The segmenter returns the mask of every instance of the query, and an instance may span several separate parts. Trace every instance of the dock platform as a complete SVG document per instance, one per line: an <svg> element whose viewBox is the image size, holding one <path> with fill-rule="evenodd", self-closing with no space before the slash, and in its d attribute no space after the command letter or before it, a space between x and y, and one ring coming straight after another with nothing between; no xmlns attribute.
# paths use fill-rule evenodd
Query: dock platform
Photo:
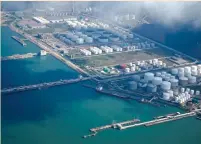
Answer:
<svg viewBox="0 0 201 144"><path fill-rule="evenodd" d="M28 45L23 41L25 40L18 38L20 37L14 36L11 37L22 45L24 46Z"/></svg>

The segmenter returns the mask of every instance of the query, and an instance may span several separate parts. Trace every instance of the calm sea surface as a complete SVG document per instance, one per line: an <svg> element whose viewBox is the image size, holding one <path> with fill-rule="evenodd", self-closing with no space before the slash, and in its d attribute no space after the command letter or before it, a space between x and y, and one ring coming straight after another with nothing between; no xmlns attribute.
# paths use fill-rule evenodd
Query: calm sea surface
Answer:
<svg viewBox="0 0 201 144"><path fill-rule="evenodd" d="M2 95L1 99L2 113L1 111L2 127L2 143L5 144L97 144L170 144L201 144L201 121L197 120L194 118L189 118L177 121L156 125L148 128L142 127L131 128L123 131L113 130L113 129L101 132L95 137L87 139L82 139L82 136L89 133L89 128L111 123L114 121L121 121L136 118L143 120L148 120L156 116L179 111L178 109L170 107L162 108L158 108L132 101L132 102L121 100L97 93L93 90L84 87L80 84L75 84L33 91L22 92L9 95ZM7 61L2 62L1 76L2 80L1 87L5 88L29 84L33 84L42 82L55 81L61 79L76 78L79 74L53 57L49 55L42 57L37 57L23 60ZM29 42L25 48L11 38L12 35L18 35L7 27L2 27L1 36L1 52L2 56L32 52L39 52L40 50L37 46Z"/></svg>

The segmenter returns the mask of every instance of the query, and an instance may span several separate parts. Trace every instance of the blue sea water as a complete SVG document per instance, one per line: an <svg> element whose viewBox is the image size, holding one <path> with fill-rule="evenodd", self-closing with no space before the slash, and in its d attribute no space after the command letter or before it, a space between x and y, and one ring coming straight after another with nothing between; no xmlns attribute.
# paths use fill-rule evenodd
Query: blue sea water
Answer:
<svg viewBox="0 0 201 144"><path fill-rule="evenodd" d="M2 95L1 100L2 112L2 139L2 143L6 144L67 144L131 144L135 143L140 144L194 144L201 143L201 121L197 120L194 118L189 118L177 121L161 124L146 128L144 127L138 127L120 131L113 129L101 132L95 137L87 139L83 139L82 136L89 133L89 129L98 126L111 123L114 121L121 121L136 118L142 119L142 121L151 119L156 116L179 111L177 108L170 107L162 108L153 107L145 104L141 104L134 101L126 101L97 93L93 90L84 87L79 83L75 84L33 91L29 91L7 95ZM2 70L1 74L2 80L1 86L4 88L28 84L31 84L62 79L75 78L79 74L50 55L43 57L37 57L25 60L7 61L2 62ZM21 53L34 52L38 52L40 49L29 41L27 47L23 47L12 39L11 36L16 34L6 27L2 27L1 35L2 39L1 49L3 56Z"/></svg>

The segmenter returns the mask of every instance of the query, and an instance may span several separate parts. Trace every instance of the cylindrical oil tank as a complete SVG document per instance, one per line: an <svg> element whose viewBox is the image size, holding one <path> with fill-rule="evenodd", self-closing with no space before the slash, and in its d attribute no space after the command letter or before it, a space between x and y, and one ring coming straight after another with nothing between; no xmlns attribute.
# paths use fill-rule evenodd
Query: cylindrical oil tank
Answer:
<svg viewBox="0 0 201 144"><path fill-rule="evenodd" d="M197 90L195 94L198 95L200 95L200 91Z"/></svg>
<svg viewBox="0 0 201 144"><path fill-rule="evenodd" d="M159 77L161 76L161 72L156 72L156 76Z"/></svg>
<svg viewBox="0 0 201 144"><path fill-rule="evenodd" d="M186 88L186 91L185 92L189 93L190 92L190 88Z"/></svg>
<svg viewBox="0 0 201 144"><path fill-rule="evenodd" d="M170 76L165 76L164 80L167 81L171 80L170 79Z"/></svg>
<svg viewBox="0 0 201 144"><path fill-rule="evenodd" d="M179 93L178 89L174 89L173 92L173 94L177 96Z"/></svg>
<svg viewBox="0 0 201 144"><path fill-rule="evenodd" d="M92 38L97 39L100 37L101 37L101 35L96 33L94 33L93 35L92 33Z"/></svg>
<svg viewBox="0 0 201 144"><path fill-rule="evenodd" d="M185 88L182 87L180 90L182 94L183 93L185 92Z"/></svg>
<svg viewBox="0 0 201 144"><path fill-rule="evenodd" d="M181 66L178 70L178 72L184 72L184 68L182 67Z"/></svg>
<svg viewBox="0 0 201 144"><path fill-rule="evenodd" d="M132 78L134 81L139 82L140 80L140 76L138 75L133 75Z"/></svg>
<svg viewBox="0 0 201 144"><path fill-rule="evenodd" d="M162 74L161 73L161 78L164 79L165 79L166 75Z"/></svg>
<svg viewBox="0 0 201 144"><path fill-rule="evenodd" d="M173 75L177 75L178 73L178 69L177 68L173 68L172 70L171 68L171 72Z"/></svg>
<svg viewBox="0 0 201 144"><path fill-rule="evenodd" d="M119 37L117 36L111 36L108 38L112 41L119 41Z"/></svg>
<svg viewBox="0 0 201 144"><path fill-rule="evenodd" d="M198 69L196 65L192 65L194 66L191 66L191 70L197 70Z"/></svg>
<svg viewBox="0 0 201 144"><path fill-rule="evenodd" d="M175 76L170 76L170 79L175 79Z"/></svg>
<svg viewBox="0 0 201 144"><path fill-rule="evenodd" d="M190 93L192 95L194 95L194 90L191 90Z"/></svg>
<svg viewBox="0 0 201 144"><path fill-rule="evenodd" d="M171 77L172 75L169 73L166 74L167 77Z"/></svg>
<svg viewBox="0 0 201 144"><path fill-rule="evenodd" d="M166 75L168 73L164 71L161 72L162 75Z"/></svg>
<svg viewBox="0 0 201 144"><path fill-rule="evenodd" d="M188 78L188 82L191 84L196 83L196 77L194 76L192 76Z"/></svg>
<svg viewBox="0 0 201 144"><path fill-rule="evenodd" d="M161 84L161 89L164 90L170 90L171 86L171 83L167 81L163 81Z"/></svg>
<svg viewBox="0 0 201 144"><path fill-rule="evenodd" d="M163 94L163 99L165 100L169 100L170 98L170 97L169 93L165 92Z"/></svg>
<svg viewBox="0 0 201 144"><path fill-rule="evenodd" d="M183 85L181 86L186 85L188 84L188 78L186 77L179 77L179 81L180 85Z"/></svg>
<svg viewBox="0 0 201 144"><path fill-rule="evenodd" d="M180 71L178 73L178 77L183 77L184 76L184 72Z"/></svg>
<svg viewBox="0 0 201 144"><path fill-rule="evenodd" d="M102 43L107 43L108 42L108 38L106 37L100 37L99 36L98 41Z"/></svg>
<svg viewBox="0 0 201 144"><path fill-rule="evenodd" d="M191 67L187 66L185 67L184 68L184 72L191 72Z"/></svg>
<svg viewBox="0 0 201 144"><path fill-rule="evenodd" d="M86 43L93 43L93 38L89 37L85 37L87 38L84 38Z"/></svg>
<svg viewBox="0 0 201 144"><path fill-rule="evenodd" d="M173 98L173 92L174 91L170 90L168 92L171 98L172 96Z"/></svg>
<svg viewBox="0 0 201 144"><path fill-rule="evenodd" d="M76 41L77 44L83 44L84 43L84 39L82 38L78 38Z"/></svg>
<svg viewBox="0 0 201 144"><path fill-rule="evenodd" d="M132 90L136 90L137 88L137 82L133 81L131 81L127 84L129 84L129 89Z"/></svg>
<svg viewBox="0 0 201 144"><path fill-rule="evenodd" d="M147 91L148 92L156 92L157 90L157 86L153 84L149 83L148 85L147 83L147 89L146 87Z"/></svg>
<svg viewBox="0 0 201 144"><path fill-rule="evenodd" d="M148 81L149 81L153 80L154 76L154 74L150 72L148 72L144 74L144 79Z"/></svg>
<svg viewBox="0 0 201 144"><path fill-rule="evenodd" d="M191 73L192 76L197 76L198 75L198 71L196 70L192 70Z"/></svg>
<svg viewBox="0 0 201 144"><path fill-rule="evenodd" d="M191 71L189 72L184 72L184 76L188 77L191 76Z"/></svg>
<svg viewBox="0 0 201 144"><path fill-rule="evenodd" d="M125 68L125 72L128 73L130 72L130 68Z"/></svg>
<svg viewBox="0 0 201 144"><path fill-rule="evenodd" d="M178 86L179 82L179 80L177 79L172 78L174 79L170 79L171 87L174 88Z"/></svg>
<svg viewBox="0 0 201 144"><path fill-rule="evenodd" d="M160 85L162 82L162 78L160 77L154 77L154 79L152 81L153 84L156 85Z"/></svg>
<svg viewBox="0 0 201 144"><path fill-rule="evenodd" d="M128 34L128 38L133 38L133 34Z"/></svg>
<svg viewBox="0 0 201 144"><path fill-rule="evenodd" d="M198 66L197 64L197 69L201 69L201 64L199 64Z"/></svg>

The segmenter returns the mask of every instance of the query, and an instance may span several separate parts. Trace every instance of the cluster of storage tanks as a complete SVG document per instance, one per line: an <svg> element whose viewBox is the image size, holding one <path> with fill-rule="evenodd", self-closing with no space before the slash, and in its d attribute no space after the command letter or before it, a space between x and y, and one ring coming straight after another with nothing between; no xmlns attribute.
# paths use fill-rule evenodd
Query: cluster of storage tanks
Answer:
<svg viewBox="0 0 201 144"><path fill-rule="evenodd" d="M85 31L85 34L92 37L93 38L102 43L106 43L110 41L114 42L119 41L119 37L118 36L113 34L113 33L106 31L102 29L89 29Z"/></svg>
<svg viewBox="0 0 201 144"><path fill-rule="evenodd" d="M106 53L111 53L115 51L118 52L122 51L122 48L118 46L114 45L110 46L112 47L106 46L101 46L100 48L96 47L90 47L89 50L84 49L80 49L80 52L85 55L87 56L93 54L91 53L98 55L98 54L102 54L103 52Z"/></svg>
<svg viewBox="0 0 201 144"><path fill-rule="evenodd" d="M185 91L185 88L182 87L184 83L187 84L190 83L196 83L196 77L194 76L189 77L185 82L184 81L183 77L182 79L178 77L178 73L175 73L175 70L171 70L172 73L168 73L164 71L160 72L156 72L155 74L150 72L145 73L142 79L141 78L139 75L136 75L132 77L133 81L129 82L129 85L130 89L135 90L139 87L142 88L146 88L147 92L149 92L153 93L159 91L163 93L161 97L165 100L170 100L174 99L176 102L180 103L184 103L188 100L194 95L200 95L200 91L189 90L191 89L187 88ZM192 69L195 69L195 66L192 66ZM201 68L201 66L196 66L200 68L197 69ZM181 87L181 90L178 89Z"/></svg>
<svg viewBox="0 0 201 144"><path fill-rule="evenodd" d="M138 61L134 63L130 63L127 65L124 64L119 66L123 69L124 69L124 70L126 73L138 71L152 69L154 69L154 67L158 67L156 68L162 67L166 67L166 63L163 62L163 61L156 59L151 59L153 60L143 61L145 60L141 61Z"/></svg>
<svg viewBox="0 0 201 144"><path fill-rule="evenodd" d="M88 36L83 34L80 32L73 33L69 32L65 34L57 34L56 37L60 39L66 43L69 44L73 44L74 42L78 44L91 43L93 42L93 38L89 37Z"/></svg>
<svg viewBox="0 0 201 144"><path fill-rule="evenodd" d="M135 37L134 36L133 34L123 29L118 27L115 27L109 30L114 33L116 35L124 39L131 38Z"/></svg>
<svg viewBox="0 0 201 144"><path fill-rule="evenodd" d="M154 43L144 42L140 42L142 43L137 43L138 48L140 49L143 48L141 49L146 48L155 48L155 44Z"/></svg>
<svg viewBox="0 0 201 144"><path fill-rule="evenodd" d="M94 28L108 28L109 26L109 25L99 22L91 22L82 20L80 21L75 20L71 21L72 20L67 20L66 23L70 26L77 29L85 28L83 29Z"/></svg>

